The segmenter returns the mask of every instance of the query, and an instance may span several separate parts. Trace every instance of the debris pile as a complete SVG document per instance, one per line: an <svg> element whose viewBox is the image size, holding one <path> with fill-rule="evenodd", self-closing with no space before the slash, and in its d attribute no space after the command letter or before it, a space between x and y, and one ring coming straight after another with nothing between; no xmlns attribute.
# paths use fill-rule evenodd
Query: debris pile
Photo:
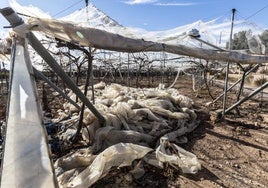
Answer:
<svg viewBox="0 0 268 188"><path fill-rule="evenodd" d="M178 90L171 88L164 88L163 84L156 88L133 88L115 84L106 85L103 81L94 85L95 101L94 105L106 120L106 125L101 125L96 117L87 108L84 112L83 126L79 143L84 149L73 149L72 139L76 132L76 127L79 117L77 110L72 104L68 103L63 104L65 110L59 111L59 118L52 121L61 124L59 132L57 136L61 143L62 150L69 151L69 153L57 159L55 163L56 174L61 187L89 187L108 174L109 170L113 167L119 168L125 166L130 166L136 160L140 161L132 171L132 176L141 177L145 171L142 168L141 162L151 165L158 168L165 168L164 164L168 164L177 169L181 169L183 173L188 173L195 174L201 167L195 155L178 146L179 144L188 142L185 134L194 130L198 125L197 116L192 108L193 102L190 98L179 94ZM68 96L75 101L76 97L71 91ZM87 98L92 99L92 92L89 92Z"/></svg>

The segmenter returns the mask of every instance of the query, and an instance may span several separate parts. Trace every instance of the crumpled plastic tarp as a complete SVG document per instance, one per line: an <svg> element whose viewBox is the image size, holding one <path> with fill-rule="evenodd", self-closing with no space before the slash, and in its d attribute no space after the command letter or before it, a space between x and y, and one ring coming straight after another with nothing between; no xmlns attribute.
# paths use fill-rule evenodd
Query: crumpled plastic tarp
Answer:
<svg viewBox="0 0 268 188"><path fill-rule="evenodd" d="M164 169L167 164L179 170L181 168L183 173L196 173L201 167L195 155L186 151L175 144L187 143L187 137L184 135L191 132L197 127L199 123L197 115L192 107L193 101L189 98L179 94L178 90L171 88L165 89L163 84L156 88L144 88L142 89L123 86L116 84L106 85L102 84L101 90L96 89L95 91L98 95L95 106L103 115L107 122L106 126L102 127L93 114L87 109L84 113L84 122L85 126L82 130L82 138L81 143L86 142L91 146L84 151L77 151L73 154L64 156L55 163L58 172L57 175L58 180L62 187L88 187L106 176L112 167L131 165L133 160L140 159L141 164L146 163L160 169ZM65 145L71 147L68 142L68 138L72 135L72 131L64 131L59 136ZM140 177L144 174L144 169L137 167L128 173ZM67 107L64 112L70 112ZM68 129L73 129L73 126Z"/></svg>
<svg viewBox="0 0 268 188"><path fill-rule="evenodd" d="M148 153L152 151L153 149L146 147L130 143L121 143L114 145L106 149L101 153L97 156L90 166L89 166L82 172L68 183L66 187L77 187L81 188L88 187L95 183L98 180L106 175L113 166L117 167L130 166L134 160L142 158Z"/></svg>
<svg viewBox="0 0 268 188"><path fill-rule="evenodd" d="M175 167L177 167L176 166L181 168L183 173L187 173L194 174L198 172L201 168L201 165L195 155L174 144L169 142L168 137L164 136L160 138L160 144L156 150L156 157L159 161L170 164L171 165Z"/></svg>
<svg viewBox="0 0 268 188"><path fill-rule="evenodd" d="M172 45L163 43L148 41L141 39L128 38L123 36L98 29L86 27L82 27L78 25L71 22L61 21L53 19L37 18L30 18L27 22L27 27L33 30L41 31L48 35L65 41L70 42L76 43L82 46L89 46L100 49L103 49L121 52L138 52L153 51L157 52L164 51L170 53L181 55L190 56L203 59L210 60L228 61L233 62L245 64L267 63L267 56L254 56L247 54L243 54L239 52L233 51L220 51L201 48L195 48L184 45L176 44L178 45Z"/></svg>

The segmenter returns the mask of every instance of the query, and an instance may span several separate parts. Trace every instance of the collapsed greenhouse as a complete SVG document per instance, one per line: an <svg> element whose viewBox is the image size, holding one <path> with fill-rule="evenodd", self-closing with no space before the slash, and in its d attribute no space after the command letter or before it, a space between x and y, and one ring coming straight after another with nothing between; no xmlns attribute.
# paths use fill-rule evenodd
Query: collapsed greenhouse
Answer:
<svg viewBox="0 0 268 188"><path fill-rule="evenodd" d="M179 44L175 45L123 36L98 29L80 26L70 22L39 18L30 18L26 23L10 8L5 8L0 11L10 23L13 29L11 39L7 39L2 52L11 49L10 90L8 100L7 118L5 147L3 155L1 179L1 187L90 187L117 168L134 167L129 171L136 180L145 174L143 164L159 169L164 169L170 166L183 173L196 174L201 168L201 164L196 156L178 145L182 143L188 143L186 135L199 126L200 121L195 109L193 100L172 87L177 80L170 82L170 87L157 83L157 87L131 87L129 83L125 85L116 83L93 82L93 54L96 49L106 50L102 57L114 51L126 53L119 58L129 61L129 53L148 53L146 58L150 59L149 53L153 52L168 53L173 58L182 58L187 57L187 61L197 58L205 62L209 61L225 65L225 62L237 63L244 66L249 65L260 66L268 63L268 56L244 53L237 51L191 47ZM85 84L80 86L71 79L63 68L41 43L35 35L34 31L40 32L51 38L56 40L58 48L63 46L81 51L85 57L84 62L89 66L85 68ZM40 78L53 88L64 98L63 109L57 111L57 117L53 119L49 113L45 113L44 117L40 107L37 90L35 83L35 77ZM28 42L34 51L42 57L42 61L46 62L52 72L57 75L68 88L63 91L46 77L43 73L32 66L28 50ZM250 90L248 95L235 103L229 108L217 112L216 119L229 112L267 88L268 83L264 82L254 90ZM127 65L124 72L121 68L118 73L120 78L125 73L130 80L129 70L134 67ZM59 150L63 152L51 161L51 151L55 153ZM140 72L133 77L141 76L146 73ZM138 61L140 57L133 55L133 59ZM179 76L179 71L174 71L175 75ZM165 56L160 62L167 60ZM119 76L114 73L113 77ZM186 69L183 74L187 74ZM267 94L262 94L265 98ZM110 57L109 61L113 62Z"/></svg>

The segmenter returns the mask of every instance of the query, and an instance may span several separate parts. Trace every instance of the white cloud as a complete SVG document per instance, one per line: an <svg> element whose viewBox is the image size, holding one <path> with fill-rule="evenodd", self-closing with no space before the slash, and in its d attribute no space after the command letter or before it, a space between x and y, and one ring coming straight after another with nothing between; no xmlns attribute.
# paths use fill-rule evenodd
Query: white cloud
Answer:
<svg viewBox="0 0 268 188"><path fill-rule="evenodd" d="M156 2L159 0L127 0L129 1L125 1L124 3L132 5L139 4L147 4Z"/></svg>
<svg viewBox="0 0 268 188"><path fill-rule="evenodd" d="M156 3L153 5L162 6L191 6L199 4L200 3L194 3L188 2L190 3Z"/></svg>

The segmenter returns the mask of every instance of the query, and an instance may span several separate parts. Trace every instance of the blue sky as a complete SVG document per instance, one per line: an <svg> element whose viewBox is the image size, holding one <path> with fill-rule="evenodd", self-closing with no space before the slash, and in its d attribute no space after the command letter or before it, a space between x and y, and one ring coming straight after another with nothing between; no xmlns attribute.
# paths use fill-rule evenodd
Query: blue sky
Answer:
<svg viewBox="0 0 268 188"><path fill-rule="evenodd" d="M235 19L246 19L250 22L254 22L260 27L264 29L268 28L268 0L187 0L111 0L88 0L108 15L120 23L125 26L138 27L153 31L158 30L164 30L171 29L176 27L194 22L198 20L209 21L218 17L220 21L228 19L229 21L231 17L231 9L233 8L237 9L237 13ZM15 0L22 5L32 5L38 7L56 18L65 16L66 15L85 6L85 0ZM0 8L8 6L8 0L0 0ZM1 15L0 22L0 28L4 25L3 19ZM75 5L71 8L69 7Z"/></svg>

